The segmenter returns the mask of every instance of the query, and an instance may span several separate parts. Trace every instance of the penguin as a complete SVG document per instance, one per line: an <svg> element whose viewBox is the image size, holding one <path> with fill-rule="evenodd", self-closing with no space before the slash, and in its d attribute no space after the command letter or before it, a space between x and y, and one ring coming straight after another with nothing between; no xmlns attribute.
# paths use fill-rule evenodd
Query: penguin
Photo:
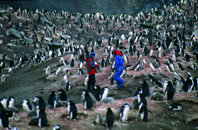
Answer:
<svg viewBox="0 0 198 130"><path fill-rule="evenodd" d="M66 73L63 78L64 83L67 84L68 82L68 75Z"/></svg>
<svg viewBox="0 0 198 130"><path fill-rule="evenodd" d="M70 65L72 67L74 67L75 66L74 61L74 59L72 59Z"/></svg>
<svg viewBox="0 0 198 130"><path fill-rule="evenodd" d="M0 102L3 106L5 110L7 107L7 103L8 99L4 97L4 98L1 99Z"/></svg>
<svg viewBox="0 0 198 130"><path fill-rule="evenodd" d="M194 77L193 80L194 84L193 88L194 90L198 90L198 77Z"/></svg>
<svg viewBox="0 0 198 130"><path fill-rule="evenodd" d="M8 98L7 103L7 108L15 108L14 104L15 102L15 98L11 96L11 97Z"/></svg>
<svg viewBox="0 0 198 130"><path fill-rule="evenodd" d="M61 71L61 67L57 67L59 68L56 70L56 74L57 76L60 72Z"/></svg>
<svg viewBox="0 0 198 130"><path fill-rule="evenodd" d="M58 103L60 103L61 106L65 106L67 104L68 100L68 99L67 95L63 89L59 89L57 93L57 97Z"/></svg>
<svg viewBox="0 0 198 130"><path fill-rule="evenodd" d="M101 67L106 67L107 66L106 59L107 58L102 58L101 65Z"/></svg>
<svg viewBox="0 0 198 130"><path fill-rule="evenodd" d="M125 53L123 56L124 61L126 64L129 63L129 60L127 55Z"/></svg>
<svg viewBox="0 0 198 130"><path fill-rule="evenodd" d="M183 65L182 67L181 63L178 63L178 69L182 71L184 70Z"/></svg>
<svg viewBox="0 0 198 130"><path fill-rule="evenodd" d="M70 91L72 86L71 81L68 81L66 85L66 91Z"/></svg>
<svg viewBox="0 0 198 130"><path fill-rule="evenodd" d="M164 89L165 90L164 94L167 96L167 100L172 100L174 96L175 90L171 82L169 80L168 82Z"/></svg>
<svg viewBox="0 0 198 130"><path fill-rule="evenodd" d="M84 73L82 69L80 68L78 68L77 76L78 75L83 75Z"/></svg>
<svg viewBox="0 0 198 130"><path fill-rule="evenodd" d="M148 120L148 113L147 104L146 104L142 102L141 102L139 106L139 115L141 120L145 122ZM145 100L146 100L146 99L145 98Z"/></svg>
<svg viewBox="0 0 198 130"><path fill-rule="evenodd" d="M184 92L190 92L192 89L194 85L194 82L192 77L190 73L188 71L188 75L186 81L184 83L182 89L183 87Z"/></svg>
<svg viewBox="0 0 198 130"><path fill-rule="evenodd" d="M88 85L89 75L87 75L86 77L85 75L84 85L87 86Z"/></svg>
<svg viewBox="0 0 198 130"><path fill-rule="evenodd" d="M79 69L82 69L83 65L83 62L80 62L78 66Z"/></svg>
<svg viewBox="0 0 198 130"><path fill-rule="evenodd" d="M182 105L179 103L171 103L169 106L169 110L178 111L182 110Z"/></svg>
<svg viewBox="0 0 198 130"><path fill-rule="evenodd" d="M91 98L88 92L86 91L82 91L82 96L83 104L83 108L86 110L91 110L93 106L93 103Z"/></svg>
<svg viewBox="0 0 198 130"><path fill-rule="evenodd" d="M128 120L128 116L130 108L130 107L129 103L124 103L126 104L123 104L119 113L119 118L120 116L121 121L127 121Z"/></svg>
<svg viewBox="0 0 198 130"><path fill-rule="evenodd" d="M0 127L7 128L9 128L9 117L12 117L12 113L8 111L2 111L0 114Z"/></svg>
<svg viewBox="0 0 198 130"><path fill-rule="evenodd" d="M25 99L24 98L22 105L23 110L29 112L32 110L32 106L29 100Z"/></svg>
<svg viewBox="0 0 198 130"><path fill-rule="evenodd" d="M36 116L32 117L30 120L29 125L34 126L43 127L48 126L47 116L45 112L44 110L43 112L42 108L41 110L39 106L36 106Z"/></svg>
<svg viewBox="0 0 198 130"><path fill-rule="evenodd" d="M135 71L142 70L143 68L143 64L140 62L138 62L133 68L132 70Z"/></svg>
<svg viewBox="0 0 198 130"><path fill-rule="evenodd" d="M61 130L61 129L60 125L55 125L53 128L53 130Z"/></svg>
<svg viewBox="0 0 198 130"><path fill-rule="evenodd" d="M66 61L67 60L63 58L65 57L61 57L59 61L61 64L61 61L63 65L65 66L69 63Z"/></svg>
<svg viewBox="0 0 198 130"><path fill-rule="evenodd" d="M93 92L94 96L97 101L100 101L100 94L101 88L97 85L95 86L94 87Z"/></svg>
<svg viewBox="0 0 198 130"><path fill-rule="evenodd" d="M1 76L1 84L5 83L6 77L5 73L4 75L3 73Z"/></svg>
<svg viewBox="0 0 198 130"><path fill-rule="evenodd" d="M45 111L46 107L46 105L42 97L40 96L35 96L33 100L33 102L35 105L34 104L35 109L36 107L40 107L38 108L42 111Z"/></svg>
<svg viewBox="0 0 198 130"><path fill-rule="evenodd" d="M106 120L107 126L110 130L113 126L114 122L115 119L114 118L114 113L112 111L110 107L108 107L106 114Z"/></svg>
<svg viewBox="0 0 198 130"><path fill-rule="evenodd" d="M52 67L48 66L45 71L47 76L48 75L51 73L51 68Z"/></svg>
<svg viewBox="0 0 198 130"><path fill-rule="evenodd" d="M58 104L58 100L57 102L55 91L52 91L49 96L48 99L48 104L49 108L56 108Z"/></svg>
<svg viewBox="0 0 198 130"><path fill-rule="evenodd" d="M99 95L100 101L104 100L108 95L109 89L106 85L106 87L103 87L100 92L100 97Z"/></svg>
<svg viewBox="0 0 198 130"><path fill-rule="evenodd" d="M74 102L73 101L69 101L67 105L68 105L68 115L70 120L77 119L77 109Z"/></svg>
<svg viewBox="0 0 198 130"><path fill-rule="evenodd" d="M146 81L144 80L141 86L136 90L135 95L136 96L138 95L136 94L141 94L145 97L149 96L150 94L149 86L148 85Z"/></svg>

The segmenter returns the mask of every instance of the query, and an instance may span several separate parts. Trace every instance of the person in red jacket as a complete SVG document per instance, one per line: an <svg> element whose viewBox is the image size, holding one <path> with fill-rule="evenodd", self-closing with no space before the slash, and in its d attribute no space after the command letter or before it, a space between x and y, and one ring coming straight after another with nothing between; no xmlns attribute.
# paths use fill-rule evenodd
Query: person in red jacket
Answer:
<svg viewBox="0 0 198 130"><path fill-rule="evenodd" d="M95 79L96 67L99 65L94 61L95 53L94 52L90 52L92 53L85 59L86 63L86 65L89 77L87 89L87 91L92 92L93 91L93 87L94 87L96 80Z"/></svg>

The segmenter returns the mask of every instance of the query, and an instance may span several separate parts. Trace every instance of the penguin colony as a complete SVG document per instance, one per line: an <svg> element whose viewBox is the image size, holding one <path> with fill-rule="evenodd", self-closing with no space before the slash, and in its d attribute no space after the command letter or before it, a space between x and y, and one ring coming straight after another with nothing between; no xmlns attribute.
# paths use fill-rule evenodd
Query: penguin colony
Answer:
<svg viewBox="0 0 198 130"><path fill-rule="evenodd" d="M23 110L27 112L30 118L29 125L41 127L45 127L49 125L48 123L46 109L54 109L58 107L62 107L67 108L68 119L73 120L78 120L78 111L75 103L71 100L67 94L74 86L78 86L76 82L71 81L71 76L85 76L84 85L87 85L88 78L85 74L84 59L91 51L97 51L102 50L102 55L95 55L100 63L98 70L109 66L113 66L113 61L112 50L117 49L122 51L124 61L126 65L122 75L132 75L135 77L138 72L150 69L148 74L147 74L149 81L156 85L157 90L163 90L169 110L182 110L182 104L177 102L169 103L168 101L174 100L174 96L176 92L190 92L198 90L198 79L194 73L198 69L195 63L198 59L198 53L197 49L198 36L191 32L198 29L197 20L197 2L184 0L175 5L164 6L161 10L155 8L148 12L139 12L137 16L124 14L118 15L105 15L101 13L91 14L74 14L63 11L60 13L55 11L49 12L37 9L30 11L26 9L20 9L15 10L8 6L1 6L1 13L4 13L8 16L1 19L1 24L0 28L3 29L7 36L11 35L15 37L12 44L7 44L8 48L24 45L34 49L34 53L21 56L15 54L4 54L0 60L0 64L1 86L5 83L7 78L14 73L16 69L43 63L47 60L55 58L59 59L59 66L50 65L43 69L48 77L58 77L63 73L65 74L61 83L66 87L50 92L47 105L42 97L36 96L31 100L24 99L22 105ZM110 88L106 86L102 87L95 85L93 93L89 93L85 90L82 91L82 105L85 111L91 110L97 106L96 102L103 103L113 103L114 99L108 95ZM138 110L139 114L139 119L143 121L149 121L149 108L147 102L148 97L156 92L151 93L147 81L143 81L141 86L138 88L133 97L133 108ZM0 127L11 128L9 122L19 110L14 105L15 100L14 97L2 98L0 104ZM128 121L129 115L132 110L130 103L123 103L118 113L120 121L124 122ZM110 130L113 127L116 120L113 108L106 107L105 124ZM85 42L85 35L90 34L93 29L100 38L90 40L83 46L81 41ZM158 79L153 74L172 76L172 80ZM28 20L22 21L18 24L11 21L22 16L27 19L33 18L33 20ZM78 33L75 35L65 35L73 29L76 29ZM23 25L28 31L18 31ZM60 129L60 125L55 125L53 129ZM52 19L48 17L57 15L57 19ZM72 70L77 64L79 69ZM60 23L59 19L63 19L65 22ZM155 23L155 27L148 23ZM184 8L188 5L190 9ZM64 57L69 54L69 58ZM188 70L187 74L184 70ZM101 116L99 120L103 120ZM59 28L66 28L62 30ZM131 61L132 58L136 60ZM190 32L187 28L190 28Z"/></svg>

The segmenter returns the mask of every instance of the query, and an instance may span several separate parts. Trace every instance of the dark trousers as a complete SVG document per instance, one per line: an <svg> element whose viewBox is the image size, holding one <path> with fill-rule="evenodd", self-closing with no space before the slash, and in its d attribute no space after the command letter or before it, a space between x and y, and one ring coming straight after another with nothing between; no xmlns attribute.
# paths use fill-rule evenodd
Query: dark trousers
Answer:
<svg viewBox="0 0 198 130"><path fill-rule="evenodd" d="M92 92L93 91L96 80L95 79L95 74L91 74L93 75L89 75L88 85L87 90L88 91Z"/></svg>

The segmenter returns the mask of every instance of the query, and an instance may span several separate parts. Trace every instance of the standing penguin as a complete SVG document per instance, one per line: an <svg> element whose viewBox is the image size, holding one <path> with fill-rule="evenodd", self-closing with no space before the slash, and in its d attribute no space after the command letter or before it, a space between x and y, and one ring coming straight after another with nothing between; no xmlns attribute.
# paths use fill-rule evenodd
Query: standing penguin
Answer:
<svg viewBox="0 0 198 130"><path fill-rule="evenodd" d="M52 91L50 95L49 94L48 103L49 108L56 108L58 103L56 97L55 91Z"/></svg>
<svg viewBox="0 0 198 130"><path fill-rule="evenodd" d="M15 98L11 96L11 97L8 98L7 103L7 108L15 108Z"/></svg>
<svg viewBox="0 0 198 130"><path fill-rule="evenodd" d="M110 130L113 126L114 122L114 115L111 109L112 108L108 108L106 114L106 120L107 126Z"/></svg>
<svg viewBox="0 0 198 130"><path fill-rule="evenodd" d="M35 105L35 109L36 107L40 107L39 108L41 111L45 111L46 107L46 105L42 97L40 96L35 96L33 101Z"/></svg>
<svg viewBox="0 0 198 130"><path fill-rule="evenodd" d="M128 120L128 116L130 108L130 107L129 103L124 103L126 104L123 104L119 113L119 118L120 116L121 121L127 121Z"/></svg>
<svg viewBox="0 0 198 130"><path fill-rule="evenodd" d="M63 89L59 89L57 93L58 96L57 101L58 99L58 104L59 102L61 106L66 105L68 101L68 99L67 95Z"/></svg>
<svg viewBox="0 0 198 130"><path fill-rule="evenodd" d="M100 101L104 100L108 95L109 89L106 85L105 87L104 87L101 89L99 99L100 97Z"/></svg>
<svg viewBox="0 0 198 130"><path fill-rule="evenodd" d="M139 115L141 120L146 122L148 119L148 113L147 104L146 104L142 102L141 102L139 106Z"/></svg>
<svg viewBox="0 0 198 130"><path fill-rule="evenodd" d="M44 127L48 125L47 117L45 111L44 112L42 108L41 110L39 106L36 106L36 116L33 116L30 121L29 124L29 125L33 126Z"/></svg>
<svg viewBox="0 0 198 130"><path fill-rule="evenodd" d="M192 77L190 73L188 71L188 75L186 81L184 83L183 88L184 92L190 92L192 89L194 85L194 82Z"/></svg>
<svg viewBox="0 0 198 130"><path fill-rule="evenodd" d="M97 101L100 101L100 94L101 88L100 87L96 85L97 86L94 86L93 92L94 96Z"/></svg>
<svg viewBox="0 0 198 130"><path fill-rule="evenodd" d="M7 103L8 99L4 97L4 98L1 99L0 102L3 106L5 110L7 107Z"/></svg>
<svg viewBox="0 0 198 130"><path fill-rule="evenodd" d="M74 61L74 59L72 59L70 65L72 67L74 67L75 66Z"/></svg>
<svg viewBox="0 0 198 130"><path fill-rule="evenodd" d="M165 90L165 95L167 96L167 100L172 100L174 96L175 90L171 82L169 80L168 83L165 87L167 87L163 90Z"/></svg>
<svg viewBox="0 0 198 130"><path fill-rule="evenodd" d="M87 109L90 110L92 109L93 105L92 99L91 98L88 92L86 91L82 91L83 107L86 111Z"/></svg>
<svg viewBox="0 0 198 130"><path fill-rule="evenodd" d="M29 100L25 99L23 101L22 107L24 111L30 112L32 110L32 106Z"/></svg>
<svg viewBox="0 0 198 130"><path fill-rule="evenodd" d="M70 91L72 86L71 81L68 81L66 85L66 91Z"/></svg>
<svg viewBox="0 0 198 130"><path fill-rule="evenodd" d="M69 101L68 104L68 113L69 119L77 119L77 109L74 102L73 101Z"/></svg>

